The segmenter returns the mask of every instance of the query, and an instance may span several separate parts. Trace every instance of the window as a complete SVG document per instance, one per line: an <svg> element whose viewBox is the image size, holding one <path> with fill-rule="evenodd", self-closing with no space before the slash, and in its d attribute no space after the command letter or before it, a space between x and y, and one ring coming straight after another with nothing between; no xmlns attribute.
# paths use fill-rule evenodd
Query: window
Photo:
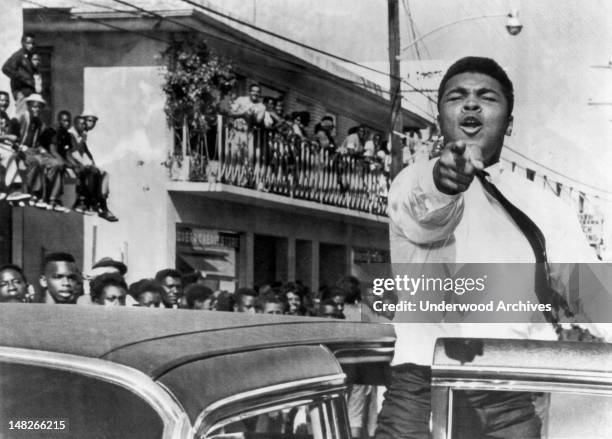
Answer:
<svg viewBox="0 0 612 439"><path fill-rule="evenodd" d="M80 437L85 438L162 438L163 422L154 409L139 397L125 388L94 378L71 372L38 366L7 363L0 363L0 421L0 437L56 438ZM12 430L8 420L64 420L65 430L60 424L54 425L55 429L47 430L31 430L24 432Z"/></svg>
<svg viewBox="0 0 612 439"><path fill-rule="evenodd" d="M452 394L452 438L481 437L476 433L481 431L485 423L490 426L483 434L495 436L495 431L502 437L538 437L550 439L577 439L581 438L600 439L612 437L612 395L580 393L553 392L551 393L535 392L483 391L454 390Z"/></svg>
<svg viewBox="0 0 612 439"><path fill-rule="evenodd" d="M264 409L256 410L235 417L211 431L205 438L284 439L347 439L346 421L341 398L323 398L311 400L300 400L283 404L278 406L269 406Z"/></svg>

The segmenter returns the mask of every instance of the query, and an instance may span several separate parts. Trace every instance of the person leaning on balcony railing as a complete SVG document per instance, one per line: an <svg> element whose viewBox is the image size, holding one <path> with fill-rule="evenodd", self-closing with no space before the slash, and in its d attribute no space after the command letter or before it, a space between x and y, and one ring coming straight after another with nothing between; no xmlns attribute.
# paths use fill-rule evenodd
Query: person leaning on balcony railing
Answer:
<svg viewBox="0 0 612 439"><path fill-rule="evenodd" d="M361 125L350 128L347 136L338 150L338 152L342 154L355 155L359 156L363 154L364 149L364 145L366 137L366 128L362 125Z"/></svg>
<svg viewBox="0 0 612 439"><path fill-rule="evenodd" d="M306 139L307 137L306 127L310 124L310 114L305 111L294 111L291 116L293 121L292 125L292 129L293 135L297 136L301 139Z"/></svg>
<svg viewBox="0 0 612 439"><path fill-rule="evenodd" d="M263 124L264 117L266 112L266 106L262 103L261 92L261 88L258 84L254 83L250 85L248 95L237 97L232 103L230 107L230 116L234 117L234 123L239 119L243 119L249 129L253 127L251 126Z"/></svg>
<svg viewBox="0 0 612 439"><path fill-rule="evenodd" d="M314 135L315 139L323 150L326 150L333 153L336 149L335 141L333 135L334 125L334 121L332 117L328 115L325 115L317 125L316 123L314 130L315 134Z"/></svg>
<svg viewBox="0 0 612 439"><path fill-rule="evenodd" d="M364 149L364 158L369 161L373 161L376 153L380 148L382 141L382 136L378 133L371 133L369 139L365 142Z"/></svg>
<svg viewBox="0 0 612 439"><path fill-rule="evenodd" d="M255 127L263 125L264 117L266 113L266 107L261 101L261 88L258 84L254 83L250 85L248 95L238 97L231 103L229 111L230 121L230 127L228 135L228 140L232 154L239 163L243 163L254 156L253 139L249 140L249 133Z"/></svg>

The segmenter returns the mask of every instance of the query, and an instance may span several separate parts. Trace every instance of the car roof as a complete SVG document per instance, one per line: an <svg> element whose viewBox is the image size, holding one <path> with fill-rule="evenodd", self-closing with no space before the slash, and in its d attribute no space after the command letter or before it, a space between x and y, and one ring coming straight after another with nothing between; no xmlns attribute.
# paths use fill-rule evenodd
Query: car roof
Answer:
<svg viewBox="0 0 612 439"><path fill-rule="evenodd" d="M132 367L156 379L171 369L195 360L262 349L307 345L324 345L340 354L356 352L363 348L370 352L383 352L390 359L395 338L391 325L371 324L305 317L254 315L242 313L120 307L32 304L0 304L0 346L40 350L103 359Z"/></svg>

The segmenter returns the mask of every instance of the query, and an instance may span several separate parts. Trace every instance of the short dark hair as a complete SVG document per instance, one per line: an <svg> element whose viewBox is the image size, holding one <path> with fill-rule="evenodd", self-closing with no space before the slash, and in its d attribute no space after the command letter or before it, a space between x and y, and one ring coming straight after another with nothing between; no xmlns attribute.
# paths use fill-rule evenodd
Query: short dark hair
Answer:
<svg viewBox="0 0 612 439"><path fill-rule="evenodd" d="M70 111L66 110L60 110L57 114L57 118L58 122L63 115L67 115L69 119L72 119L72 115L71 115Z"/></svg>
<svg viewBox="0 0 612 439"><path fill-rule="evenodd" d="M180 272L175 269L170 268L166 268L161 270L156 273L155 278L158 282L163 282L167 277L176 278L181 278L181 276Z"/></svg>
<svg viewBox="0 0 612 439"><path fill-rule="evenodd" d="M342 288L335 286L330 286L332 287L328 287L324 288L322 292L320 297L322 301L328 300L332 300L333 297L339 296L346 297L346 293Z"/></svg>
<svg viewBox="0 0 612 439"><path fill-rule="evenodd" d="M439 109L442 97L447 83L452 77L462 73L480 73L491 77L499 82L508 105L508 116L512 114L514 103L514 90L513 85L507 74L499 64L491 58L470 56L462 58L457 61L449 67L441 81L438 91L438 109Z"/></svg>
<svg viewBox="0 0 612 439"><path fill-rule="evenodd" d="M226 291L222 291L218 296L216 300L215 309L219 311L233 312L236 301L234 295Z"/></svg>
<svg viewBox="0 0 612 439"><path fill-rule="evenodd" d="M358 132L360 128L361 129L366 129L365 125L361 124L352 127L348 129L347 134L350 135Z"/></svg>
<svg viewBox="0 0 612 439"><path fill-rule="evenodd" d="M31 33L25 33L22 35L21 42L21 43L25 42L27 38L30 38L35 39L35 36Z"/></svg>
<svg viewBox="0 0 612 439"><path fill-rule="evenodd" d="M78 120L83 120L84 122L85 118L84 117L80 115L75 115L73 119L73 123L76 124Z"/></svg>
<svg viewBox="0 0 612 439"><path fill-rule="evenodd" d="M10 102L10 96L8 92L1 90L0 91L0 95L2 95L6 96L9 100Z"/></svg>
<svg viewBox="0 0 612 439"><path fill-rule="evenodd" d="M321 118L321 122L327 120L328 120L332 122L334 122L334 120L332 116L326 115Z"/></svg>
<svg viewBox="0 0 612 439"><path fill-rule="evenodd" d="M45 257L43 264L45 268L49 263L54 262L64 262L75 263L76 261L73 255L69 253L65 252L55 252L47 254Z"/></svg>
<svg viewBox="0 0 612 439"><path fill-rule="evenodd" d="M235 296L236 300L237 300L243 296L249 296L258 297L258 293L253 289L252 289L244 287L239 289L235 292Z"/></svg>
<svg viewBox="0 0 612 439"><path fill-rule="evenodd" d="M148 291L151 292L158 293L163 297L164 291L162 285L157 281L153 279L147 279L145 278L133 283L129 287L128 292L134 299L138 300L139 296L143 293Z"/></svg>
<svg viewBox="0 0 612 439"><path fill-rule="evenodd" d="M7 270L11 270L16 272L19 273L25 283L27 280L22 268L19 266L15 264L6 264L0 267L0 273Z"/></svg>
<svg viewBox="0 0 612 439"><path fill-rule="evenodd" d="M361 292L360 283L358 279L354 276L345 276L338 281L337 285L343 292L347 303L354 304L357 300L361 300Z"/></svg>
<svg viewBox="0 0 612 439"><path fill-rule="evenodd" d="M260 84L256 82L254 82L250 84L248 90L249 88L249 92L253 87L256 87L260 89L261 90L262 88Z"/></svg>
<svg viewBox="0 0 612 439"><path fill-rule="evenodd" d="M97 301L101 296L107 286L115 286L124 289L127 293L127 285L123 277L118 273L105 273L98 276L90 282L90 296L92 301Z"/></svg>
<svg viewBox="0 0 612 439"><path fill-rule="evenodd" d="M209 288L204 285L195 283L190 285L185 289L184 294L189 308L193 309L195 301L204 301L213 295L213 291Z"/></svg>

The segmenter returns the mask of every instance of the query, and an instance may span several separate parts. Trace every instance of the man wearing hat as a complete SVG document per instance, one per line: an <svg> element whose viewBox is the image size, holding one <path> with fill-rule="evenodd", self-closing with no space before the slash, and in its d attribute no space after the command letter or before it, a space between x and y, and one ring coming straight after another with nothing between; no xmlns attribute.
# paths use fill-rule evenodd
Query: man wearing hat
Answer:
<svg viewBox="0 0 612 439"><path fill-rule="evenodd" d="M85 128L88 132L94 129L98 120L98 118L93 112L88 109L89 110L82 111L84 112L80 115L82 116L85 122Z"/></svg>
<svg viewBox="0 0 612 439"><path fill-rule="evenodd" d="M52 195L56 200L57 194L51 192L47 193L46 174L57 179L61 170L61 163L50 154L42 145L44 139L42 135L46 128L41 119L41 112L46 103L41 95L34 93L25 98L27 106L27 113L22 114L19 119L20 129L18 152L18 158L21 162L19 167L22 184L23 192L32 196L29 201L30 205L46 209L49 205L44 201ZM58 186L53 181L51 186ZM13 201L9 195L8 200Z"/></svg>
<svg viewBox="0 0 612 439"><path fill-rule="evenodd" d="M104 257L98 261L92 266L92 270L91 275L93 277L106 273L117 273L121 275L121 276L125 276L127 272L127 266L122 262L113 259L109 257Z"/></svg>

